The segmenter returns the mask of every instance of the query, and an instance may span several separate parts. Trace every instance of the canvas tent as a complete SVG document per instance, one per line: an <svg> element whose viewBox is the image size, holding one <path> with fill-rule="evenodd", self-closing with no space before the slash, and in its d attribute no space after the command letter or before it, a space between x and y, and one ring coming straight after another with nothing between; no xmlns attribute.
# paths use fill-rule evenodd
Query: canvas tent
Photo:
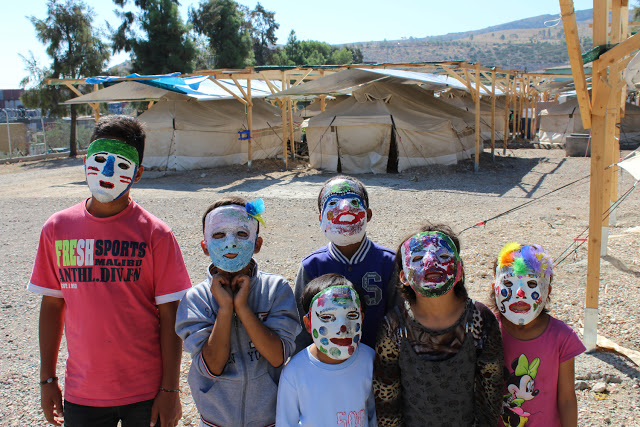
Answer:
<svg viewBox="0 0 640 427"><path fill-rule="evenodd" d="M147 146L144 159L144 166L164 170L186 170L236 164L245 164L248 160L248 146L247 141L240 140L240 131L245 130L247 125L244 105L234 99L198 102L176 93L168 93L146 112L139 116L139 120L146 124L147 134ZM253 160L272 158L282 154L281 130L282 122L279 109L261 99L254 99L253 112ZM297 124L302 121L298 117Z"/></svg>
<svg viewBox="0 0 640 427"><path fill-rule="evenodd" d="M408 168L433 164L455 164L458 160L469 158L474 146L474 115L433 97L428 91L414 84L404 84L382 81L376 81L352 92L352 96L311 119L306 131L310 162L313 167L334 171L338 170L339 162L342 171L352 173L382 173L395 170L397 160L397 172Z"/></svg>
<svg viewBox="0 0 640 427"><path fill-rule="evenodd" d="M588 134L590 132L583 128L578 102L576 98L572 98L563 103L551 106L541 110L540 115L540 125L538 134L539 142L563 144L566 142L566 137L574 133ZM635 144L640 143L640 107L627 103L625 107L625 116L621 118L620 129L620 144Z"/></svg>
<svg viewBox="0 0 640 427"><path fill-rule="evenodd" d="M248 142L241 139L240 132L248 128L246 106L206 78L197 77L192 78L159 78L157 82L147 80L115 82L112 86L72 99L66 103L141 101L156 100L155 104L138 118L146 125L147 139L143 166L163 170L185 170L248 163ZM282 153L282 126L281 109L273 106L264 100L265 95L271 93L264 82L254 81L252 85L253 105L252 160L274 158ZM233 82L219 80L232 92L242 95ZM294 122L298 128L303 119L294 115ZM246 86L246 81L238 80L239 84Z"/></svg>
<svg viewBox="0 0 640 427"><path fill-rule="evenodd" d="M440 98L444 101L471 113L475 114L475 102L470 93L457 89L452 89L440 93ZM491 130L492 104L491 100L481 96L480 103L480 108L481 138L485 140L491 140ZM495 118L495 133L496 139L504 139L504 120L505 114L504 101L504 97L496 99Z"/></svg>

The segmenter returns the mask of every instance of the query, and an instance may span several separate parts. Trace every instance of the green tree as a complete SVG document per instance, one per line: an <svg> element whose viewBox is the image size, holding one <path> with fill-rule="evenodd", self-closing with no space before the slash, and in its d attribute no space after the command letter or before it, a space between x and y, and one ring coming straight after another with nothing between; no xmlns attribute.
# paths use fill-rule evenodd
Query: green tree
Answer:
<svg viewBox="0 0 640 427"><path fill-rule="evenodd" d="M275 20L275 12L268 11L258 2L255 9L248 13L249 19L249 30L252 42L252 47L256 65L266 65L272 54L271 46L275 45L277 38L274 32L279 28L279 24Z"/></svg>
<svg viewBox="0 0 640 427"><path fill-rule="evenodd" d="M232 0L207 0L199 5L198 9L190 8L189 13L189 21L193 26L194 30L207 38L211 49L215 55L215 68L243 68L253 61L252 46L251 38L242 12L239 7L238 3Z"/></svg>
<svg viewBox="0 0 640 427"><path fill-rule="evenodd" d="M113 52L123 51L132 53L133 71L142 74L163 74L173 72L183 72L187 73L193 71L193 64L196 54L196 47L194 42L188 35L189 29L180 18L178 8L179 0L133 0L138 12L123 10L130 0L113 0L115 4L123 9L117 12L123 21L117 29L112 31ZM143 34L138 34L139 29Z"/></svg>
<svg viewBox="0 0 640 427"><path fill-rule="evenodd" d="M60 78L77 79L102 74L110 55L107 47L92 28L94 14L92 9L80 0L48 0L47 5L47 18L39 19L33 16L29 18L35 29L38 40L47 45L46 52L52 60L51 68L39 67L32 54L29 58L23 57L30 75L20 83L27 89L21 98L23 104L29 108L38 108L53 115L63 115L66 109L58 104L74 96L69 89L62 87L50 87L45 82L44 78ZM70 105L71 127L69 142L70 157L75 157L77 153L76 133L77 109L76 105Z"/></svg>

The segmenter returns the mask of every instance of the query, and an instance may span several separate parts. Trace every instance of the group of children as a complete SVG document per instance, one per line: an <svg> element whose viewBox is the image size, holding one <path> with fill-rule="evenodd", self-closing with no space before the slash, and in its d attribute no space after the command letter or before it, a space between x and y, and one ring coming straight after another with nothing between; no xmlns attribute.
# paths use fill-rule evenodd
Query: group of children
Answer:
<svg viewBox="0 0 640 427"><path fill-rule="evenodd" d="M488 306L468 298L459 238L447 225L426 224L403 238L395 252L370 241L365 230L372 217L367 189L358 179L346 176L333 177L322 186L318 199L319 224L329 243L302 260L293 291L282 276L261 271L252 256L261 250L264 202L226 196L209 207L202 218L202 251L211 258L204 282L190 288L176 239L167 227L128 198L131 184L140 179L142 154L128 133L115 130L111 128L94 133L85 164L91 199L53 216L44 227L29 289L43 295L40 327L42 406L48 421L69 427L130 425L177 425L181 413L178 395L179 337L192 357L188 380L203 426L497 426L577 426L577 404L574 388L574 357L586 350L573 330L547 313L554 262L541 246L508 243L497 256ZM63 405L54 369L64 324L69 352ZM113 353L118 333L129 334L130 345ZM130 315L147 322L145 330L126 328ZM114 226L124 221L131 227L114 240ZM153 334L153 345L141 346L136 341L148 340L146 333ZM126 266L118 275L104 265ZM75 271L95 264L101 266L81 273ZM176 320L173 337L166 324ZM110 184L115 167L120 179ZM139 299L138 306L128 307L130 299Z"/></svg>

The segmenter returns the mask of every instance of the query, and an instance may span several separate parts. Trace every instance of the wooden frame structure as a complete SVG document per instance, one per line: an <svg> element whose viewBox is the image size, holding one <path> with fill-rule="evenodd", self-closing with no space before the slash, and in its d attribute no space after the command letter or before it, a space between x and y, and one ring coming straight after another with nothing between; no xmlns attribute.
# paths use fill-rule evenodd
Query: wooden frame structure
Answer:
<svg viewBox="0 0 640 427"><path fill-rule="evenodd" d="M588 94L579 42L573 0L559 0L571 66L584 128L591 129L591 172L589 200L589 228L587 273L584 330L584 343L588 350L595 350L598 339L597 332L600 262L601 255L606 253L609 220L608 216L603 219L603 215L617 198L617 167L615 163L619 156L619 145L615 143L620 131L616 125L624 114L626 94L626 86L622 78L622 72L631 58L631 54L640 47L640 33L629 37L628 30L628 0L593 0L593 46L609 45L613 46L592 63L592 97Z"/></svg>
<svg viewBox="0 0 640 427"><path fill-rule="evenodd" d="M502 90L507 102L504 120L503 152L506 152L509 135L509 104L513 110L512 122L513 138L520 130L520 119L523 108L534 108L539 97L531 88L542 80L552 80L558 77L568 77L549 74L529 74L516 70L507 70L494 67L485 67L478 63L469 63L465 61L448 61L393 64L386 63L371 65L355 64L344 66L298 67L251 67L244 69L226 69L202 70L179 76L186 77L204 75L234 98L246 106L249 133L248 146L248 168L252 167L252 113L251 80L263 80L273 95L279 93L278 87L274 82L279 81L281 90L285 90L305 82L323 77L345 69L393 69L447 75L463 84L471 94L475 104L475 155L474 170L478 172L482 140L480 133L480 102L481 90L491 97L491 155L495 157L496 89ZM291 154L295 156L293 144L293 112L296 102L289 97L282 97L273 102L280 105L282 122L283 168L287 170L289 149L287 143L291 139ZM78 95L83 95L75 86L87 84L83 79L48 79L47 83L53 85L65 85ZM232 80L242 96L239 96L217 80L222 79ZM131 78L122 78L118 81L154 79L157 75ZM96 120L100 117L99 104L91 103ZM325 99L329 94L319 95L321 111L325 109ZM247 80L247 91L243 89L237 80ZM93 91L98 90L98 85L93 85Z"/></svg>

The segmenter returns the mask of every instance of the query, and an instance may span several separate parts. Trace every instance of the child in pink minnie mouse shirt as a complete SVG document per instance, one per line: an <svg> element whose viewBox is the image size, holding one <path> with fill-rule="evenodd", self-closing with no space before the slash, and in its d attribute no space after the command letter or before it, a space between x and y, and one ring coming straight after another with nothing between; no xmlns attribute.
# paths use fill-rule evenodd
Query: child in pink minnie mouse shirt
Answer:
<svg viewBox="0 0 640 427"><path fill-rule="evenodd" d="M499 426L545 426L577 426L577 402L574 389L574 358L586 349L571 327L549 315L545 307L551 290L553 261L540 245L521 245L517 243L509 243L501 250L496 262L495 279L491 293L491 304L500 322L503 340L505 367L505 393Z"/></svg>

